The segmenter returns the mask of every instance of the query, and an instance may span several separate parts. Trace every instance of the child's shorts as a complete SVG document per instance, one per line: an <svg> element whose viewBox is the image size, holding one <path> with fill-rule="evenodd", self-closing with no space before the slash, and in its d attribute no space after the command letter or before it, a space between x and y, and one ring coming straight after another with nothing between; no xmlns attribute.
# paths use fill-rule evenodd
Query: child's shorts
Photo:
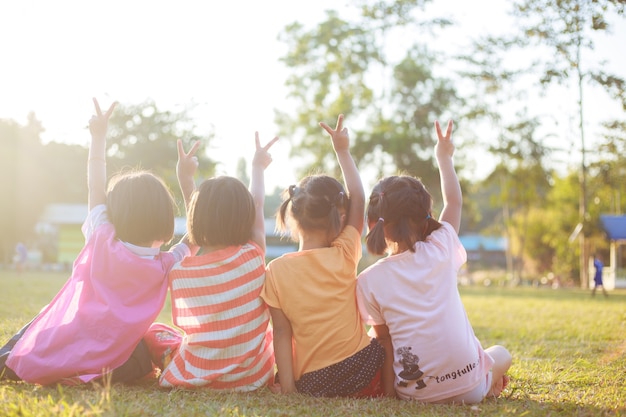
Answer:
<svg viewBox="0 0 626 417"><path fill-rule="evenodd" d="M298 392L318 397L375 397L383 395L381 380L381 370L385 353L384 349L376 339L372 339L368 346L345 360L321 369L303 374L296 384Z"/></svg>
<svg viewBox="0 0 626 417"><path fill-rule="evenodd" d="M178 350L183 339L183 335L175 329L162 323L153 323L143 338L148 347L152 361L156 366L162 370L170 363L174 355Z"/></svg>

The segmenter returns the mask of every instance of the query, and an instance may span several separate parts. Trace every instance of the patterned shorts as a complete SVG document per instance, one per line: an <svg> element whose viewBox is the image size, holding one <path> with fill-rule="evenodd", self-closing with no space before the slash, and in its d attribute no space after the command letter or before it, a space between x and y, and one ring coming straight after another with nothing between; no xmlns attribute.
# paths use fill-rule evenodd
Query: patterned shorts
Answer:
<svg viewBox="0 0 626 417"><path fill-rule="evenodd" d="M385 351L376 339L372 339L371 343L365 348L345 360L318 370L306 373L295 383L298 392L318 397L380 396L383 392L380 383L380 372L384 359Z"/></svg>

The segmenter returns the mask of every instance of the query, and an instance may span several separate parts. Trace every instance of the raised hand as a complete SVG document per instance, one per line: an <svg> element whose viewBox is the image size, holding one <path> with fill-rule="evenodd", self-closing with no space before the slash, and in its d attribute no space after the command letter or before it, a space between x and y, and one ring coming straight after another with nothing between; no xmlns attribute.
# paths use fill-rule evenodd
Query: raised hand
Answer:
<svg viewBox="0 0 626 417"><path fill-rule="evenodd" d="M444 205L439 218L439 222L444 221L449 223L455 230L458 233L460 225L462 206L462 193L457 175L454 166L452 158L455 148L451 138L453 123L451 119L447 126L446 133L443 135L439 122L435 120L435 127L438 139L435 149L436 160L439 168L441 189Z"/></svg>
<svg viewBox="0 0 626 417"><path fill-rule="evenodd" d="M343 150L348 150L350 145L349 140L349 136L347 128L343 127L343 123L344 115L340 114L338 117L337 122L335 129L330 128L326 123L320 121L319 125L331 136L333 147L336 152Z"/></svg>
<svg viewBox="0 0 626 417"><path fill-rule="evenodd" d="M107 111L103 113L98 102L96 98L93 98L93 101L95 108L96 115L95 113L89 121L89 129L92 137L101 139L105 138L108 126L108 121L116 106L118 102L113 102Z"/></svg>
<svg viewBox="0 0 626 417"><path fill-rule="evenodd" d="M195 189L194 175L199 164L196 153L200 145L200 141L195 141L188 153L183 148L182 140L177 140L178 158L176 168L176 172L179 184L184 200L186 209L187 209L191 199L191 197Z"/></svg>
<svg viewBox="0 0 626 417"><path fill-rule="evenodd" d="M435 127L438 139L438 141L435 147L435 153L437 157L452 157L454 153L455 147L452 141L451 136L452 131L453 127L453 122L451 119L448 123L445 135L443 134L440 126L439 121L435 121Z"/></svg>
<svg viewBox="0 0 626 417"><path fill-rule="evenodd" d="M259 133L255 131L255 142L256 148L252 163L253 167L255 166L259 166L263 169L267 168L272 161L271 154L268 152L271 147L279 138L275 137L268 143L264 146L261 146L260 142Z"/></svg>
<svg viewBox="0 0 626 417"><path fill-rule="evenodd" d="M199 165L199 162L196 153L200 145L200 141L195 141L192 146L189 152L185 152L183 147L182 140L178 139L177 142L178 155L178 159L176 167L177 176L193 177Z"/></svg>

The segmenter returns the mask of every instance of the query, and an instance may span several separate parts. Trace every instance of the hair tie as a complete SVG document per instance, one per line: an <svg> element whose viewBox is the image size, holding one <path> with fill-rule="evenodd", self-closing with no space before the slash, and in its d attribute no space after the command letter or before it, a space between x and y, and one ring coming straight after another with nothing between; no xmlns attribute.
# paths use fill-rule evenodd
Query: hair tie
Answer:
<svg viewBox="0 0 626 417"><path fill-rule="evenodd" d="M288 191L290 198L293 198L296 192L296 185L291 185L288 187Z"/></svg>
<svg viewBox="0 0 626 417"><path fill-rule="evenodd" d="M333 207L339 206L343 206L344 198L345 195L343 191L340 191L336 196L332 202L330 202L330 206Z"/></svg>
<svg viewBox="0 0 626 417"><path fill-rule="evenodd" d="M384 218L383 217L379 217L378 222L383 222L384 224Z"/></svg>
<svg viewBox="0 0 626 417"><path fill-rule="evenodd" d="M427 213L426 220L427 220L431 218L430 212L428 215Z"/></svg>

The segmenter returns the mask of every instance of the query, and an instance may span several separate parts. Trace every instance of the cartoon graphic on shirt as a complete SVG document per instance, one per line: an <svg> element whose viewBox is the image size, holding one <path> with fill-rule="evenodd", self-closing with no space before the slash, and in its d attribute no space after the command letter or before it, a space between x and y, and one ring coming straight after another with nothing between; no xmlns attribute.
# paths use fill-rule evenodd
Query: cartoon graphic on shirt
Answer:
<svg viewBox="0 0 626 417"><path fill-rule="evenodd" d="M396 353L401 356L400 362L403 366L403 370L398 375L402 380L398 382L398 386L407 387L410 381L415 381L417 385L415 389L422 389L426 387L426 384L423 379L425 374L419 369L419 357L411 352L412 347L406 346L397 348Z"/></svg>

